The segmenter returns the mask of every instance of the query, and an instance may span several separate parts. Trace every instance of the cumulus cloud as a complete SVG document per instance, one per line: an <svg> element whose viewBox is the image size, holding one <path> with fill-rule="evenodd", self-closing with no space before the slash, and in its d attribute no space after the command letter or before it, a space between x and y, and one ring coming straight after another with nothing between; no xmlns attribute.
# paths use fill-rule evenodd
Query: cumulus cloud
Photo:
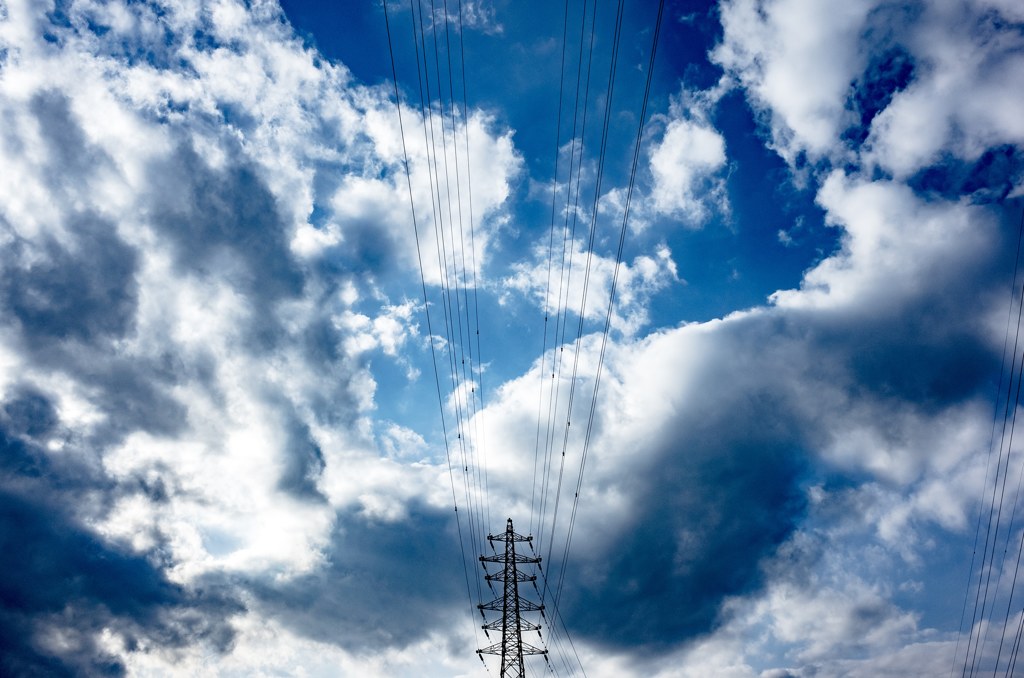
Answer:
<svg viewBox="0 0 1024 678"><path fill-rule="evenodd" d="M914 77L906 87L894 95L890 104L871 122L868 159L899 178L907 177L921 168L941 163L944 153L973 164L988 150L1005 145L1019 146L1024 138L1024 123L1010 112L1023 105L1021 89L1024 66L1021 50L1024 40L1005 31L1003 21L1013 21L1016 10L985 2L960 6L928 5L916 20L901 28L907 33L901 38L914 63ZM971 97L961 95L969 88ZM948 30L955 25L961 26L959 30Z"/></svg>
<svg viewBox="0 0 1024 678"><path fill-rule="evenodd" d="M297 41L274 2L93 3L8 3L0 29L0 304L0 547L18 554L3 582L0 634L5 673L249 674L304 670L313 675L450 675L471 673L476 618L463 602L479 582L452 549L466 523L450 509L455 484L433 434L375 416L385 397L373 360L418 381L416 352L443 343L420 326L423 309L444 309L444 286L488 282L524 160L496 114L422 109L402 99L421 252L412 237L398 120L387 88L364 85ZM546 251L532 249L496 286L550 311L582 306L581 261L592 261L582 338L564 341L495 391L467 434L489 457L491 503L497 515L531 516L553 582L566 570L572 585L553 593L592 675L899 675L948 669L955 631L916 609L949 593L939 561L945 544L966 541L985 480L992 375L998 367L1010 227L999 202L1020 189L1019 36L1002 22L1023 18L1015 3L923 4L910 16L889 3L726 0L720 8L724 34L712 57L753 106L778 152L805 181L840 244L766 304L706 322L650 328L652 299L682 281L666 244L619 262L572 240L573 275L548 289ZM664 134L651 145L649 211L696 224L727 210L728 144L703 104L679 100L664 115ZM440 169L430 134L473 170L474 223L468 223L469 175ZM607 346L598 331L615 274L619 293ZM496 27L489 5L467 4L469 26ZM551 494L534 506L521 489L539 480ZM476 254L467 261L455 244L471 226ZM429 299L416 297L420 256ZM474 384L468 377L448 399L457 403ZM559 550L575 520L568 564Z"/></svg>
<svg viewBox="0 0 1024 678"><path fill-rule="evenodd" d="M1005 30L1005 22L1019 20L1015 9L998 2L976 2L948 5L931 3L915 8L869 0L846 3L838 8L800 0L730 0L722 4L723 39L710 56L742 85L752 105L765 116L774 147L793 168L814 165L823 159L837 163L854 157L903 179L924 168L941 163L945 154L973 164L988 150L1021 141L1021 123L1009 113L1019 108L1020 38Z"/></svg>
<svg viewBox="0 0 1024 678"><path fill-rule="evenodd" d="M858 42L874 4L871 0L860 0L833 7L802 0L763 1L759 0L736 0L721 3L721 17L724 33L722 41L712 53L712 59L738 79L753 104L767 115L775 149L792 165L801 151L814 158L831 155L845 124L845 98L849 85L863 66L864 56L858 51Z"/></svg>
<svg viewBox="0 0 1024 678"><path fill-rule="evenodd" d="M87 462L88 450L73 444L59 457L46 450L47 442L64 436L53 402L37 390L25 386L7 400L2 414L0 504L4 529L0 540L7 551L18 554L5 569L0 618L3 672L13 675L30 675L42 672L55 675L111 673L119 664L117 653L105 646L104 637L132 638L139 647L158 646L172 651L202 644L219 652L229 649L235 633L228 620L245 609L231 593L215 585L183 587L169 580L159 563L100 538L80 517L94 504L103 502L105 494L119 491ZM157 483L143 489L154 497L162 491Z"/></svg>
<svg viewBox="0 0 1024 678"><path fill-rule="evenodd" d="M205 4L10 3L1 22L0 113L5 120L0 149L7 170L0 179L2 350L5 524L23 526L8 537L26 556L5 602L5 665L9 672L118 672L188 652L228 653L250 606L285 619L295 600L287 583L320 581L325 590L350 570L333 556L345 525L364 525L366 540L410 514L407 503L417 496L439 530L453 525L436 482L442 467L395 452L401 464L379 456L371 431L377 389L368 358L377 354L418 376L404 356L420 305L383 286L382 278L419 280L396 113L386 88L355 84L344 66L328 63L295 38L275 2L245 5L227 0ZM428 285L458 275L463 285L485 271L493 229L520 163L508 132L480 111L454 116L426 116L454 153L457 139L470 138L474 197L475 260L460 261L457 275L424 266ZM454 250L453 237L469 227L467 206L431 209L441 195L457 194L456 175L434 174L418 112L405 107L414 195L425 251ZM402 646L418 636L408 634L374 641ZM416 438L397 432L390 439L411 450ZM317 624L288 620L307 636ZM43 584L49 576L69 583L63 590ZM476 7L468 23L484 20ZM363 549L379 555L390 545Z"/></svg>
<svg viewBox="0 0 1024 678"><path fill-rule="evenodd" d="M1006 300L1003 276L1013 237L1005 210L984 205L1002 194L1005 175L974 175L982 187L997 186L981 200L962 200L963 186L928 191L907 172L881 179L869 166L849 165L851 148L869 158L875 126L919 78L915 53L890 35L865 30L881 21L866 2L809 22L807 4L727 3L722 12L727 33L715 56L736 74L754 106L765 114L776 150L797 169L802 155L816 162L816 197L829 225L841 230L840 247L806 272L799 288L775 292L768 305L706 323L659 330L637 340L616 342L607 354L596 415L571 556L573 581L561 600L578 638L610 655L646 646L644 675L896 675L949 670L955 646L948 622L933 628L900 601L948 586L938 581L936 533L955 544L965 539L984 486L991 411L989 378L998 367L1001 331L992 320ZM560 440L571 419L567 466L573 479L582 462L581 418L586 421L600 343L592 336L565 350L582 353L576 387L584 401L560 419L554 438ZM540 362L530 378L505 385L492 424L509 433L535 403ZM533 441L508 437L503 472L528 475ZM781 26L822 25L814 36L778 41ZM979 150L1013 142L1013 123ZM784 84L823 83L794 94ZM935 136L942 148L953 148L949 133ZM921 155L913 165L924 170L935 158ZM558 544L567 529L564 521L555 530ZM557 547L548 568L559 571ZM903 569L908 578L894 581L891 572ZM571 383L559 383L562 404ZM561 500L572 503L574 485Z"/></svg>
<svg viewBox="0 0 1024 678"><path fill-rule="evenodd" d="M653 202L653 212L681 218L689 226L700 226L713 212L728 213L728 208L723 171L727 158L724 138L708 120L708 109L714 105L714 101L701 101L699 97L688 96L672 103L663 137L651 147L650 156L650 169L654 179L650 197Z"/></svg>
<svg viewBox="0 0 1024 678"><path fill-rule="evenodd" d="M961 214L980 243L974 251L949 237L929 252L892 237L869 259L841 252L822 265L821 279L885 270L884 261L909 246L929 269L927 290L868 275L856 297L868 300L863 308L838 295L822 306L796 304L796 297L816 298L816 290L794 291L788 303L736 314L723 320L655 332L640 342L617 344L608 355L587 466L573 546L573 585L563 592L562 608L580 638L613 651L642 646L665 652L750 618L743 606L755 605L777 641L795 646L789 659L807 664L863 652L896 652L893 637L916 643L926 639L912 614L894 604L876 569L851 564L861 551L843 552L830 581L811 579L794 583L804 598L784 593L799 552L808 562L807 573L821 571L817 557L846 543L854 529L865 545L923 569L924 528L965 529L974 500L981 492L987 429L987 378L998 359L984 304L965 316L975 289L987 289L996 282L987 265L999 242L998 222L982 207ZM506 443L495 451L509 459L532 459L532 437L506 437L535 405L536 373L502 389L491 424ZM569 478L576 478L600 342L593 337L566 350L583 352L578 380L567 459ZM835 611L835 629L815 625L816 635L799 631L817 608ZM852 232L878 218L864 210L843 224ZM845 475L871 479L846 489L830 480ZM500 471L529 477L530 466L509 462ZM903 291L884 304L871 301L895 285ZM900 210L890 210L892 233L904 228ZM954 208L943 228L956 230L958 214ZM567 518L563 513L555 544L564 537ZM573 500L571 488L562 498L564 512ZM911 206L918 200L905 192L899 197ZM549 568L559 571L557 547ZM561 384L563 404L570 383ZM562 440L563 418L554 438ZM852 635L859 645L843 645Z"/></svg>
<svg viewBox="0 0 1024 678"><path fill-rule="evenodd" d="M591 322L603 320L607 312L612 280L618 268L615 303L612 310L611 327L617 331L629 335L636 334L648 321L648 303L652 295L679 280L677 268L669 249L663 244L656 248L652 255L639 255L631 262L616 263L614 258L587 252L585 243L579 239L569 243L565 269L560 280L549 283L547 246L538 246L534 252L536 263L514 265L515 272L502 282L506 290L524 293L536 299L545 313L553 315L564 312L567 319L570 312L578 318L582 312L583 319ZM589 261L589 276L582 274L576 267L583 267L585 261ZM575 264L569 269L569 257Z"/></svg>

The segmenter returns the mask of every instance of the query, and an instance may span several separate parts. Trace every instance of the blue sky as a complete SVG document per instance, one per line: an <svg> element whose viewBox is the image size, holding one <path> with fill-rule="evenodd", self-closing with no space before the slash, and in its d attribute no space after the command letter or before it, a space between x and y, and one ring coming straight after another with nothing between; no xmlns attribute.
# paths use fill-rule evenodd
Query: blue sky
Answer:
<svg viewBox="0 0 1024 678"><path fill-rule="evenodd" d="M657 3L625 3L616 44L614 3L460 0L387 4L394 72L382 2L8 0L0 9L0 544L7 555L0 583L0 673L14 675L497 676L474 652L487 643L475 605L490 598L477 557L508 517L533 536L548 579L543 637L552 661L529 660L529 675L786 677L947 675L1008 670L1024 606L1014 560L1021 538L1019 437L1012 439L1021 352L1015 319L1021 300L1017 246L1024 188L1024 13L1015 1L915 2L780 0L666 1L652 68ZM635 148L637 161L627 220L623 219ZM417 58L431 80L422 100Z"/></svg>

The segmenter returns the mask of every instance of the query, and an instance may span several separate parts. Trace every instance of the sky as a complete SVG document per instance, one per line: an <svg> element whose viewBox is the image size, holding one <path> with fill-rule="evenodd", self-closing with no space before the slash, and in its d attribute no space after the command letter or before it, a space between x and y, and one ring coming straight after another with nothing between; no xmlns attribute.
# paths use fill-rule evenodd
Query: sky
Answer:
<svg viewBox="0 0 1024 678"><path fill-rule="evenodd" d="M541 632L524 636L551 653L526 660L528 675L780 678L1013 674L1024 600L1018 581L1024 456L1013 437L1022 358L1020 237L1024 199L1024 6L1016 0L748 0L637 2L453 0L311 2L307 0L0 0L0 654L0 674L26 676L498 676L477 606L493 598L478 559L510 518L543 564L523 595L546 606Z"/></svg>

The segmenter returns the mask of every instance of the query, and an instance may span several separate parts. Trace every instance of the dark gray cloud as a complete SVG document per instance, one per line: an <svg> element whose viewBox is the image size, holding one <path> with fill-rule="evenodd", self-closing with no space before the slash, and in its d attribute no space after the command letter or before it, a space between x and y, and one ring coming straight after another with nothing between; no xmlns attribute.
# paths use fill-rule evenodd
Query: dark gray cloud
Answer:
<svg viewBox="0 0 1024 678"><path fill-rule="evenodd" d="M344 230L345 242L331 252L330 262L344 271L386 280L388 275L398 273L399 255L400 248L395 234L379 227L386 221L386 215L382 214L360 216L343 220L341 225Z"/></svg>
<svg viewBox="0 0 1024 678"><path fill-rule="evenodd" d="M600 558L575 563L572 584L565 589L563 614L581 636L621 649L672 650L678 643L710 632L719 621L720 606L724 598L757 590L763 580L760 564L789 535L803 514L803 500L798 486L801 475L800 456L773 437L725 436L713 425L683 432L663 454L644 488L644 497L626 526ZM772 423L770 399L765 398L761 413Z"/></svg>
<svg viewBox="0 0 1024 678"><path fill-rule="evenodd" d="M123 337L133 329L138 294L135 276L137 265L137 253L116 235L113 224L91 215L80 215L65 224L73 235L73 245L64 247L51 238L29 256L26 245L19 243L5 250L2 263L6 274L0 284L0 297L5 311L18 321L27 342L31 344L69 340L91 345Z"/></svg>
<svg viewBox="0 0 1024 678"><path fill-rule="evenodd" d="M600 535L597 549L574 540L572 584L565 587L561 609L571 628L582 637L621 650L668 651L711 632L727 621L721 604L730 597L758 592L766 580L765 565L805 519L807 486L842 480L853 488L867 481L850 469L837 469L825 453L852 426L864 426L866 416L885 441L912 447L910 420L942 420L952 409L988 393L999 364L998 348L992 345L988 323L993 305L1005 303L1005 281L993 269L991 256L1010 269L1003 244L1016 236L1005 221L1001 243L969 256L937 266L927 288L892 290L888 303L834 308L828 312L778 308L737 318L717 328L712 343L701 347L702 365L697 371L691 397L651 442L651 452L624 466L614 482L636 501L632 515L614 518L621 527L613 534ZM890 613L892 606L865 611L864 625L871 626L870 614Z"/></svg>
<svg viewBox="0 0 1024 678"><path fill-rule="evenodd" d="M11 396L3 405L2 416L9 431L16 436L26 436L32 438L43 435L53 430L59 421L56 410L50 400L39 390L30 386L22 384L12 390Z"/></svg>
<svg viewBox="0 0 1024 678"><path fill-rule="evenodd" d="M294 495L318 501L326 500L315 484L325 469L325 461L320 447L312 438L309 427L293 412L289 417L283 428L288 441L283 452L285 467L279 481L280 488Z"/></svg>
<svg viewBox="0 0 1024 678"><path fill-rule="evenodd" d="M184 421L184 408L166 393L163 387L178 380L174 370L165 362L122 355L115 343L134 334L138 302L137 252L117 236L113 224L93 216L81 215L68 222L73 244L64 247L51 238L38 250L29 253L27 246L17 242L0 256L4 273L0 281L0 306L19 332L22 354L38 367L69 375L94 389L94 403L100 410L117 416L101 426L97 435L110 438L138 428L157 433L169 433L179 429Z"/></svg>
<svg viewBox="0 0 1024 678"><path fill-rule="evenodd" d="M143 556L130 554L106 542L78 521L91 493L112 489L75 460L59 464L5 427L0 429L0 548L5 553L3 575L0 579L0 674L24 676L124 675L124 666L97 644L99 632L107 629L122 637L133 647L145 642L172 649L203 641L222 651L229 649L234 634L225 616L242 611L240 604L219 590L186 589L169 581L160 567ZM45 410L53 408L40 393L26 393L4 405L5 424L25 430L23 415L26 409Z"/></svg>
<svg viewBox="0 0 1024 678"><path fill-rule="evenodd" d="M59 91L51 90L38 94L32 99L29 109L37 120L48 161L44 170L48 190L54 194L66 197L79 196L88 196L91 180L98 172L111 164L109 156L90 142L73 112L67 95Z"/></svg>
<svg viewBox="0 0 1024 678"><path fill-rule="evenodd" d="M159 360L125 356L116 344L135 335L137 321L139 252L118 235L118 225L94 213L71 209L61 225L33 242L16 237L0 254L0 307L20 337L20 353L36 366L72 377L92 390L94 406L112 416L93 433L97 440L112 440L137 429L166 434L179 430L184 422L184 408L165 392L165 387L176 382L178 377L168 355ZM75 195L84 195L94 174L109 163L109 159L89 143L64 94L46 91L32 99L30 110L38 122L47 153L46 169L49 186L58 205L76 203Z"/></svg>
<svg viewBox="0 0 1024 678"><path fill-rule="evenodd" d="M252 580L249 585L267 612L301 635L341 646L357 654L374 654L378 649L403 647L445 627L460 609L470 612L466 603L465 576L460 559L452 514L412 503L406 518L395 522L378 521L359 514L340 514L337 527L326 553L329 563L315 572L281 584Z"/></svg>
<svg viewBox="0 0 1024 678"><path fill-rule="evenodd" d="M223 169L214 170L186 143L182 143L173 154L156 162L150 169L150 182L154 192L150 215L153 222L175 247L177 263L181 268L206 276L224 277L234 287L257 302L257 315L262 318L270 314L269 304L286 297L295 297L303 291L303 274L293 259L288 243L290 230L281 217L275 198L257 172L240 154L228 161Z"/></svg>
<svg viewBox="0 0 1024 678"><path fill-rule="evenodd" d="M596 551L573 540L579 556L571 558L572 584L565 587L561 609L571 628L590 640L619 649L667 651L713 630L721 622L720 607L724 598L756 591L764 581L760 561L771 555L799 523L805 511L802 484L810 473L804 432L794 417L789 386L765 384L761 375L748 373L749 364L728 360L734 342L756 342L755 334L767 333L760 319L752 319L746 327L738 327L708 359L695 391L696 395L651 444L653 449L622 469L622 485L629 488L636 503L615 534L599 536L603 548Z"/></svg>

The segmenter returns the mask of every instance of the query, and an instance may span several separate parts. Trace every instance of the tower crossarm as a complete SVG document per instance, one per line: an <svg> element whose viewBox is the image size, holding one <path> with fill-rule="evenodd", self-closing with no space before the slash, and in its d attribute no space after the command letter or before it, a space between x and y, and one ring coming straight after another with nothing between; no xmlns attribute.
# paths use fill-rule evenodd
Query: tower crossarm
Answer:
<svg viewBox="0 0 1024 678"><path fill-rule="evenodd" d="M532 535L526 536L508 530L505 532L493 535L489 534L487 538L490 541L496 541L507 542L511 541L518 542L532 542Z"/></svg>
<svg viewBox="0 0 1024 678"><path fill-rule="evenodd" d="M544 605L539 605L528 600L524 598L519 598L519 611L540 611L545 609Z"/></svg>
<svg viewBox="0 0 1024 678"><path fill-rule="evenodd" d="M477 650L477 654L487 654L500 655L502 654L503 644L500 642L487 647Z"/></svg>
<svg viewBox="0 0 1024 678"><path fill-rule="evenodd" d="M504 598L498 598L486 603L478 604L476 608L483 610L504 611ZM536 604L524 598L519 598L519 602L518 609L523 612L530 611L540 611L545 609L545 606Z"/></svg>
<svg viewBox="0 0 1024 678"><path fill-rule="evenodd" d="M522 649L522 655L543 655L548 653L548 651L544 649L541 649L524 642L521 643Z"/></svg>
<svg viewBox="0 0 1024 678"><path fill-rule="evenodd" d="M534 623L520 618L519 625L520 631L537 631L542 628L540 624ZM498 631L502 630L503 626L506 623L503 617L487 624L481 626L482 629L489 630L494 630Z"/></svg>
<svg viewBox="0 0 1024 678"><path fill-rule="evenodd" d="M484 556L480 556L479 559L482 562L504 563L508 561L513 561L518 564L521 563L532 564L541 562L541 557L531 557L519 554L508 555L500 554L501 555Z"/></svg>
<svg viewBox="0 0 1024 678"><path fill-rule="evenodd" d="M541 649L524 642L522 642L522 655L537 655L548 654L547 650ZM501 655L503 650L503 645L499 642L487 647L477 650L477 654L486 654Z"/></svg>
<svg viewBox="0 0 1024 678"><path fill-rule="evenodd" d="M518 571L515 573L516 581L522 582L536 581L537 577L536 575L529 575L523 572ZM485 580L492 581L506 581L506 576L505 572L500 572L498 573L485 575Z"/></svg>

